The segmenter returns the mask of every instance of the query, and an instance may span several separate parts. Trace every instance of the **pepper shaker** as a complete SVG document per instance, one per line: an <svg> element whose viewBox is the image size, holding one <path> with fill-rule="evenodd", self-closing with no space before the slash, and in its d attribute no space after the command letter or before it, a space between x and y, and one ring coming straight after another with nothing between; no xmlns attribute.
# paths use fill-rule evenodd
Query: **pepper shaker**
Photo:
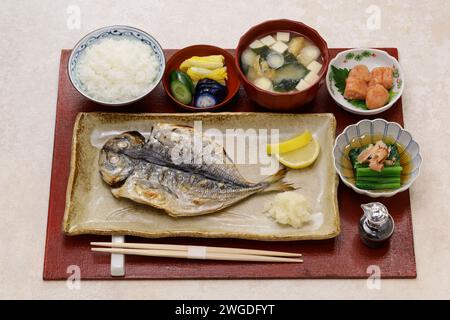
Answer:
<svg viewBox="0 0 450 320"><path fill-rule="evenodd" d="M373 203L362 204L361 207L363 209L364 213L359 222L359 231L362 242L372 248L380 247L388 242L394 231L394 221L387 208L382 203L376 202L371 202Z"/></svg>

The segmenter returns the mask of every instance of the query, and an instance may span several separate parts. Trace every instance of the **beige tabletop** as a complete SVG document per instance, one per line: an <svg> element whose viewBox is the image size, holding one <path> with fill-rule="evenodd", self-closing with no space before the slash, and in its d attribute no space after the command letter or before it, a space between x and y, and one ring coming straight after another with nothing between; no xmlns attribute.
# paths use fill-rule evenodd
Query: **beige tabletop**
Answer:
<svg viewBox="0 0 450 320"><path fill-rule="evenodd" d="M0 298L167 299L226 299L235 298L258 299L360 298L365 299L396 298L450 298L450 163L448 159L450 144L449 64L450 28L450 4L448 0L380 1L310 0L206 1L191 0L167 1L146 0L114 1L109 0L31 1L1 0L0 73L0 214ZM205 281L82 281L79 289L68 286L65 281L43 282L42 275L53 140L60 48L70 48L88 31L110 24L125 24L144 29L156 37L164 48L176 48L199 43L212 44L228 48L235 47L241 34L254 24L273 18L288 18L298 20L318 29L331 47L398 47L406 81L403 102L406 127L420 144L424 160L421 175L411 190L415 245L418 277L412 280L381 280L379 288L368 285L366 280L259 280Z"/></svg>

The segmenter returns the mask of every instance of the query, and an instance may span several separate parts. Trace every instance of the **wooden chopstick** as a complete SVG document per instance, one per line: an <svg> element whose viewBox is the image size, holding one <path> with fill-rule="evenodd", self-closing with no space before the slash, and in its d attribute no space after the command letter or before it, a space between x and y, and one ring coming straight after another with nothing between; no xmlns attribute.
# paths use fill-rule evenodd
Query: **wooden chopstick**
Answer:
<svg viewBox="0 0 450 320"><path fill-rule="evenodd" d="M182 258L194 259L213 260L241 261L264 262L271 262L300 263L304 261L300 259L267 256L253 255L237 254L225 253L217 253L209 252L203 257L193 256L189 256L187 251L163 250L134 249L121 248L91 248L92 251L99 252L133 255L157 257Z"/></svg>
<svg viewBox="0 0 450 320"><path fill-rule="evenodd" d="M192 246L184 245L158 244L138 243L124 243L102 242L91 242L91 245L95 246L115 248L142 249L162 250L177 251L186 251ZM295 257L297 258L302 256L302 254L298 253L283 252L275 251L264 250L244 249L237 248L215 247L205 246L207 253L221 253L240 254L255 255L266 256L289 257Z"/></svg>

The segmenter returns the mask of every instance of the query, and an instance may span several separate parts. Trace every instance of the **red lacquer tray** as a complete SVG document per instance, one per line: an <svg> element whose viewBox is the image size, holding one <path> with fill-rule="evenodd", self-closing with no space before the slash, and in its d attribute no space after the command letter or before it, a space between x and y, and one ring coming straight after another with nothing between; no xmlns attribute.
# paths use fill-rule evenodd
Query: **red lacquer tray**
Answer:
<svg viewBox="0 0 450 320"><path fill-rule="evenodd" d="M372 199L355 193L340 183L338 197L341 220L341 233L336 239L315 241L277 242L262 242L231 239L212 239L176 238L154 240L148 239L134 239L128 236L127 241L150 241L155 242L238 247L302 252L304 256L304 264L276 264L190 260L162 258L150 258L131 256L126 256L126 275L122 279L209 279L270 278L368 278L368 267L374 265L379 267L383 278L416 278L416 272L409 192L404 192L393 197L381 200L388 207L396 222L396 230L388 246L378 249L369 249L362 244L359 238L357 224L362 212L359 204L374 201ZM75 265L80 267L82 279L121 279L110 275L110 255L91 253L89 242L94 241L109 241L111 237L91 236L65 236L62 231L62 224L65 202L65 194L69 171L72 132L75 118L78 112L102 111L135 112L181 112L165 94L161 84L145 99L131 106L118 108L106 107L91 102L78 93L71 85L67 73L67 64L70 50L63 50L61 54L53 160L43 276L45 280L59 280L68 278L68 266ZM319 91L318 97L301 112L333 112L337 120L337 135L348 125L359 121L363 117L347 113L331 99L324 84ZM241 89L237 98L222 111L266 111L247 99L245 92ZM401 98L393 108L378 116L402 124L403 122ZM398 58L397 48L384 48L388 53ZM346 49L330 49L331 59L340 51ZM166 58L170 57L176 50L165 50Z"/></svg>

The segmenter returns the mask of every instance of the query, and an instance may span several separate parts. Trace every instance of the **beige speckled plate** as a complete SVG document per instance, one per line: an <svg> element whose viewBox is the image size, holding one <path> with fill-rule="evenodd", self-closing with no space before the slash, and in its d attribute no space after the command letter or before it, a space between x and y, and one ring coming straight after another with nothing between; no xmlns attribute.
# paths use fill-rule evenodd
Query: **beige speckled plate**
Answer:
<svg viewBox="0 0 450 320"><path fill-rule="evenodd" d="M261 240L304 240L333 238L340 232L337 199L337 180L332 161L332 153L335 131L335 117L331 114L283 114L261 113L207 113L185 114L130 114L108 113L79 113L75 124L72 145L71 170L68 185L63 229L68 235L89 234L122 234L154 238L186 236L193 237L219 237ZM257 194L217 213L197 217L175 218L170 217L162 211L148 206L136 204L128 199L115 199L110 191L110 187L103 182L99 174L97 161L100 148L108 138L123 131L136 130L145 135L156 121L190 125L199 120L203 121L203 129L216 128L226 134L226 129L245 129L279 129L281 140L297 135L307 129L311 131L321 146L320 155L313 166L300 170L289 170L285 179L299 188L295 191L306 196L313 211L313 220L299 229L278 224L264 213L264 206L276 193L263 193ZM237 165L243 175L251 181L258 181L262 179L260 168L268 166L257 164ZM255 136L249 135L250 139L257 138L258 132Z"/></svg>

